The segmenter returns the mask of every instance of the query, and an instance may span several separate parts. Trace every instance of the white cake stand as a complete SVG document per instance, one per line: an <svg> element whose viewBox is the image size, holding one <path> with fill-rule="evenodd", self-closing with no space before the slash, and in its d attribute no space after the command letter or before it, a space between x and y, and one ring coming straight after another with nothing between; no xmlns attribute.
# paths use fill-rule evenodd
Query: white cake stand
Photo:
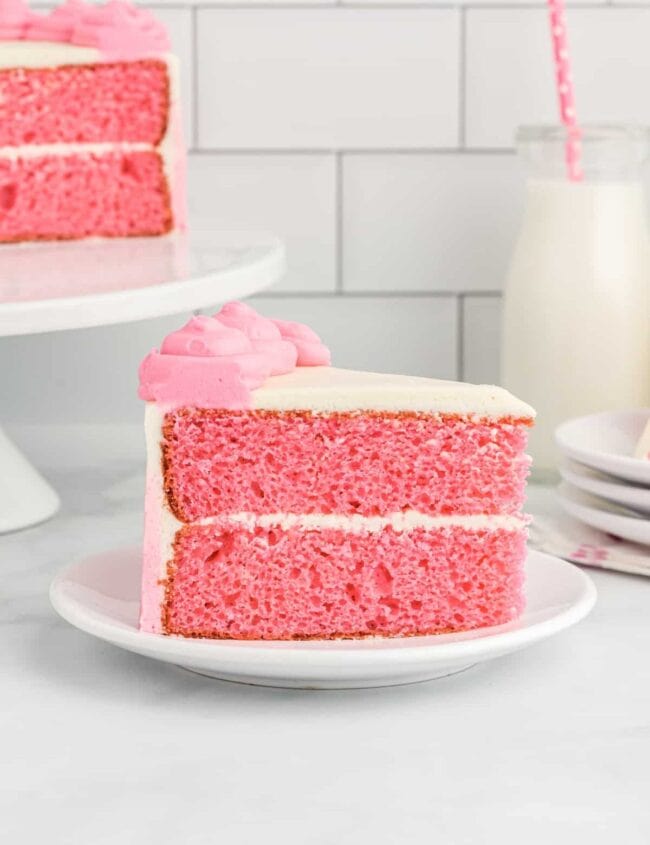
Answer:
<svg viewBox="0 0 650 845"><path fill-rule="evenodd" d="M6 245L0 247L0 338L130 322L208 307L253 294L276 282L283 274L285 267L284 249L279 240L271 236L196 230L188 234L154 238ZM0 534L36 524L54 515L60 505L58 495L0 429Z"/></svg>

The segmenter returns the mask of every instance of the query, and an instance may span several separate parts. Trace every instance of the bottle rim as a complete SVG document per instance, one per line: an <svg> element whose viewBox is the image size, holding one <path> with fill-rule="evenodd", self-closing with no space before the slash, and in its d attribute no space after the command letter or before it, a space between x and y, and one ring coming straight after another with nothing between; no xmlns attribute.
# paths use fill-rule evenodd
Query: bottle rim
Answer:
<svg viewBox="0 0 650 845"><path fill-rule="evenodd" d="M542 142L551 143L563 143L569 140L577 140L581 145L617 142L646 143L650 142L650 126L638 124L606 124L587 124L573 128L558 124L523 125L517 128L515 139L517 144L536 143Z"/></svg>

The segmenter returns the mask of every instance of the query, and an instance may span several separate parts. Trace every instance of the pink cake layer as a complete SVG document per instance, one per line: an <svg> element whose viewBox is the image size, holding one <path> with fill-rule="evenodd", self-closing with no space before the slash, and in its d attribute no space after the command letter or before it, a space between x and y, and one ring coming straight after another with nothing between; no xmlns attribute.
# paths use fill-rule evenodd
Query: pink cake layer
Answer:
<svg viewBox="0 0 650 845"><path fill-rule="evenodd" d="M529 421L483 421L455 416L380 412L314 414L307 412L236 412L186 409L166 414L164 423L163 462L165 486L171 508L179 520L190 522L216 514L240 513L329 513L377 515L410 509L431 515L516 514L522 505L529 462L524 452Z"/></svg>
<svg viewBox="0 0 650 845"><path fill-rule="evenodd" d="M152 152L137 152L29 157L16 159L0 158L0 241L78 238L92 236L130 236L163 234L171 229L172 221L168 188L160 156Z"/></svg>
<svg viewBox="0 0 650 845"><path fill-rule="evenodd" d="M164 136L168 120L169 100L169 83L167 67L163 60L146 59L132 62L63 66L56 68L15 68L0 70L0 147L38 144L108 142L143 142L156 146Z"/></svg>
<svg viewBox="0 0 650 845"><path fill-rule="evenodd" d="M163 631L184 636L247 639L290 639L356 637L371 635L398 636L465 630L504 623L516 617L523 609L523 563L525 555L525 531L475 531L456 526L426 530L421 528L401 533L388 527L378 532L351 533L338 529L311 530L271 528L244 529L222 521L211 525L184 527L176 537L174 561L169 565L163 613Z"/></svg>

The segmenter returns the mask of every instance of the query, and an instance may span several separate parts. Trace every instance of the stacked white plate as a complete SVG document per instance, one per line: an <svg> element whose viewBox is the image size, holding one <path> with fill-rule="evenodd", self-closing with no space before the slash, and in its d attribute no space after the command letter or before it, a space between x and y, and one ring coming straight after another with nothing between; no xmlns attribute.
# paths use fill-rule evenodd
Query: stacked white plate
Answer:
<svg viewBox="0 0 650 845"><path fill-rule="evenodd" d="M563 480L559 490L560 501L564 510L574 518L591 527L631 542L650 546L650 461L634 458L636 446L650 417L650 409L633 411L600 413L567 421L556 430L556 438L563 460L560 470Z"/></svg>

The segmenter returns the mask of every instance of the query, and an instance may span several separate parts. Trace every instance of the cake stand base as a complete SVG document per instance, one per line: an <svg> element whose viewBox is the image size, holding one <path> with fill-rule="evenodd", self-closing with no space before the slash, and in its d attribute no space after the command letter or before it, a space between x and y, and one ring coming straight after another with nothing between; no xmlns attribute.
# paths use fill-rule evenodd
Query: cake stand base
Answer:
<svg viewBox="0 0 650 845"><path fill-rule="evenodd" d="M0 428L0 533L5 533L32 526L52 517L59 510L60 502L58 495L29 462Z"/></svg>

